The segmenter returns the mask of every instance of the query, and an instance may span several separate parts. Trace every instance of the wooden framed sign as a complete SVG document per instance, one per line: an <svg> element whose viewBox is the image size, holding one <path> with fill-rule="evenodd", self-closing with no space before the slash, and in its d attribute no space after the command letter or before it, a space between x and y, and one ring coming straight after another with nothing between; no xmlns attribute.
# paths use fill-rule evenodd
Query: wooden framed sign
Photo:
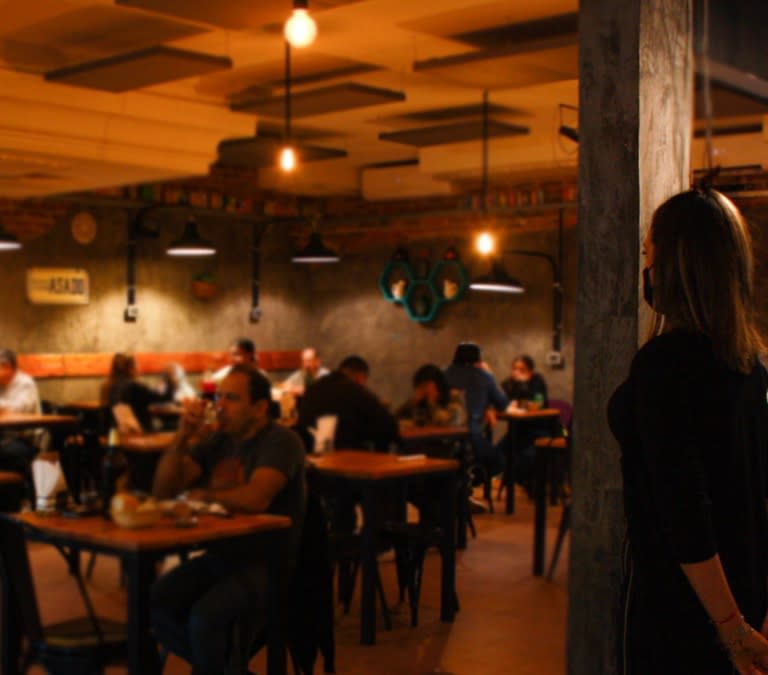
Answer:
<svg viewBox="0 0 768 675"><path fill-rule="evenodd" d="M26 285L28 301L34 304L51 304L55 305L74 304L80 305L89 303L89 275L86 270L77 268L44 268L28 268Z"/></svg>

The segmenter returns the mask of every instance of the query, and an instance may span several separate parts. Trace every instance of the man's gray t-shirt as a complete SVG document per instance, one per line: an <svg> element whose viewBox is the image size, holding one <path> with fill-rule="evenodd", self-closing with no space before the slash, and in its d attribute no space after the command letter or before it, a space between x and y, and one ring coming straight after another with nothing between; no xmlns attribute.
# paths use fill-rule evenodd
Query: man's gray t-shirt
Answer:
<svg viewBox="0 0 768 675"><path fill-rule="evenodd" d="M293 521L287 539L289 560L294 560L302 530L305 508L305 477L304 470L305 454L302 441L296 433L278 424L271 422L255 436L240 443L225 433L217 433L192 448L190 452L191 458L201 466L202 474L198 484L212 489L233 487L247 483L256 467L268 467L278 470L287 477L287 485L275 496L266 513L289 516ZM253 558L261 558L259 547L242 541L216 547L217 552Z"/></svg>

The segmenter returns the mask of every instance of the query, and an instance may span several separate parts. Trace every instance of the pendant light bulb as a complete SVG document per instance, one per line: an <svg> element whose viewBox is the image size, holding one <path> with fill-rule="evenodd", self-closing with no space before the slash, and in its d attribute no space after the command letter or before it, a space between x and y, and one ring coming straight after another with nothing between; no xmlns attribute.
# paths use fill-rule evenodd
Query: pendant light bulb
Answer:
<svg viewBox="0 0 768 675"><path fill-rule="evenodd" d="M310 16L306 7L295 7L291 16L286 22L284 28L284 36L291 46L298 48L302 48L311 45L314 41L317 35L317 26L315 20Z"/></svg>
<svg viewBox="0 0 768 675"><path fill-rule="evenodd" d="M486 232L479 234L476 243L476 247L479 253L483 255L488 255L493 252L495 245L494 239L492 235Z"/></svg>
<svg viewBox="0 0 768 675"><path fill-rule="evenodd" d="M279 163L280 169L284 172L289 173L295 170L297 163L296 153L293 147L289 145L282 148L279 154Z"/></svg>

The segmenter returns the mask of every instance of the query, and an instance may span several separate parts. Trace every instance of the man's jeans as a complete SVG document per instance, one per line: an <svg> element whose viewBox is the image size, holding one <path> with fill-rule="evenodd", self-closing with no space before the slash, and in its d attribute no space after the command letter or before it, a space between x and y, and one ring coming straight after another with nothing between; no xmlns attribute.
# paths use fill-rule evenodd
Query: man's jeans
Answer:
<svg viewBox="0 0 768 675"><path fill-rule="evenodd" d="M244 621L251 627L264 624L266 613L266 567L260 562L232 560L214 553L209 553L183 563L160 578L152 588L151 607L152 623L158 642L192 664L192 675L222 675L228 672L232 631L235 622ZM246 650L250 641L244 640Z"/></svg>

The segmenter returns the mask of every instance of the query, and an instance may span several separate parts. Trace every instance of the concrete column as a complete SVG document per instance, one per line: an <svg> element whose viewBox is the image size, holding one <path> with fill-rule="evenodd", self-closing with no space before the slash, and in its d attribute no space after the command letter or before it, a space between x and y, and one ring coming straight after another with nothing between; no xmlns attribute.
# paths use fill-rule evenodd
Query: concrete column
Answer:
<svg viewBox="0 0 768 675"><path fill-rule="evenodd" d="M573 675L616 674L621 585L620 552L624 529L619 451L606 422L606 404L613 390L625 378L642 333L639 300L639 245L653 210L662 200L689 185L689 153L692 119L693 59L692 0L581 0L579 24L580 44L579 274L576 338L573 479L574 500L569 587L568 672Z"/></svg>

